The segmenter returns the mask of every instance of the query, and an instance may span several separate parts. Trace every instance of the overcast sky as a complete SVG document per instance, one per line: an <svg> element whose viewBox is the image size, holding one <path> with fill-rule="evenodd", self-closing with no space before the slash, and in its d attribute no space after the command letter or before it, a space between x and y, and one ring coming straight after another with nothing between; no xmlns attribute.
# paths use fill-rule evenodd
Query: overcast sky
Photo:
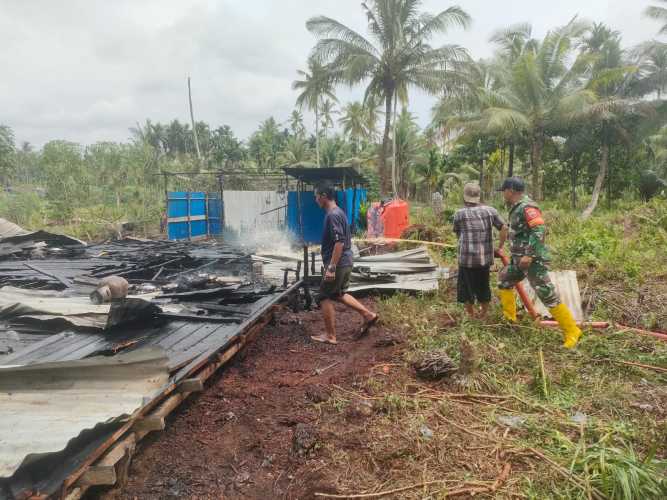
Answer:
<svg viewBox="0 0 667 500"><path fill-rule="evenodd" d="M303 68L314 39L303 25L309 17L323 13L363 32L366 23L358 0L0 0L0 123L13 127L18 145L25 140L39 146L52 139L65 139L86 144L104 140L125 141L129 136L128 128L150 117L153 121L188 120L186 77L191 75L196 119L206 121L214 127L227 123L244 140L266 117L273 116L282 123L293 109L295 93L290 89L298 68ZM549 28L564 24L575 15L594 21L602 21L622 32L626 47L654 37L659 24L640 15L650 0L462 0L457 3L473 17L473 26L467 31L453 29L441 42L457 43L468 48L475 58L492 54L488 39L494 30L519 22L532 22L535 36L542 36ZM413 92L409 106L423 126L428 123L433 98ZM450 1L424 0L423 10L436 13L455 3ZM339 90L340 101L360 96L360 91Z"/></svg>

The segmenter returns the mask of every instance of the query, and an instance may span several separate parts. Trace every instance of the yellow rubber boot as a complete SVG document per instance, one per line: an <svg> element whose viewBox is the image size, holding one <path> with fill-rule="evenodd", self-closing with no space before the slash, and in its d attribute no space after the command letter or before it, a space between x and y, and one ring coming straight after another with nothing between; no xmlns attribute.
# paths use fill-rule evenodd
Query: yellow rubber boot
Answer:
<svg viewBox="0 0 667 500"><path fill-rule="evenodd" d="M562 303L557 306L550 309L550 312L554 318L558 323L564 334L564 340L563 347L570 349L574 348L582 334L573 317L569 309L565 304Z"/></svg>
<svg viewBox="0 0 667 500"><path fill-rule="evenodd" d="M502 307L503 314L506 319L511 322L517 322L517 310L514 289L499 289L498 293Z"/></svg>

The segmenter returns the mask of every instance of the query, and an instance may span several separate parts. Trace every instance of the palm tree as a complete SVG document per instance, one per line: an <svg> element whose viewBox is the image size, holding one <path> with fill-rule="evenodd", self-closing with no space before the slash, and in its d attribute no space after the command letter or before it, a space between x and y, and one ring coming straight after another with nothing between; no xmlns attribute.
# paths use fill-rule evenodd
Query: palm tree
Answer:
<svg viewBox="0 0 667 500"><path fill-rule="evenodd" d="M540 175L542 170L543 154L548 128L569 116L571 110L579 108L592 99L591 93L584 88L583 77L590 65L586 54L579 53L573 63L568 65L574 50L574 42L586 32L588 25L578 22L575 18L565 26L548 33L542 41L530 39L530 31L525 25L520 29L508 30L505 36L497 36L493 38L499 46L499 61L484 70L493 78L482 77L484 84L467 93L463 104L473 108L466 116L465 106L459 121L463 127L476 133L487 133L508 138L511 146L519 136L525 137L530 145L532 195L537 199L542 199Z"/></svg>
<svg viewBox="0 0 667 500"><path fill-rule="evenodd" d="M296 101L297 105L301 110L304 106L315 113L316 139L316 154L318 168L320 164L319 125L320 116L319 111L323 97L327 97L337 102L337 100L333 92L332 72L313 58L308 60L309 72L298 70L297 72L303 79L292 82L292 89L301 91Z"/></svg>
<svg viewBox="0 0 667 500"><path fill-rule="evenodd" d="M636 88L635 92L647 94L655 92L658 100L662 98L662 94L667 86L667 44L653 40L641 44L633 50L632 54L636 60L636 65L638 66L637 77L635 84Z"/></svg>
<svg viewBox="0 0 667 500"><path fill-rule="evenodd" d="M395 178L393 182L398 188L399 192L402 197L407 197L408 193L407 179L409 172L417 168L417 166L426 162L424 152L425 146L423 138L419 135L419 129L415 121L414 115L408 112L406 108L403 108L396 122L396 168L394 171Z"/></svg>
<svg viewBox="0 0 667 500"><path fill-rule="evenodd" d="M332 100L326 99L321 104L321 115L322 121L323 133L325 140L327 137L327 130L333 127L334 125L333 115L339 113L335 109L335 105Z"/></svg>
<svg viewBox="0 0 667 500"><path fill-rule="evenodd" d="M284 164L293 165L302 165L311 160L311 151L308 147L308 143L302 138L298 136L293 136L288 138L282 151L279 156L279 161Z"/></svg>
<svg viewBox="0 0 667 500"><path fill-rule="evenodd" d="M471 21L469 15L459 7L451 7L435 15L419 12L420 0L375 0L362 4L368 23L369 39L331 18L323 16L314 17L307 21L306 27L320 39L313 50L313 55L319 62L329 62L331 66L340 69L336 81L353 85L368 81L365 93L364 102L373 97L383 100L385 105L385 125L379 162L382 192L387 193L390 188L390 179L386 167L386 161L389 156L389 140L393 112L395 116L397 99L407 103L408 88L415 87L433 94L440 92L448 79L456 77L456 63L468 57L465 49L455 45L447 45L434 49L428 42L435 34L444 33L453 25L467 27ZM391 188L396 194L396 185ZM396 162L392 161L394 169Z"/></svg>
<svg viewBox="0 0 667 500"><path fill-rule="evenodd" d="M644 11L644 15L647 17L658 20L663 22L662 26L658 33L660 35L667 34L667 8L659 6L648 6ZM666 4L667 0L656 0Z"/></svg>
<svg viewBox="0 0 667 500"><path fill-rule="evenodd" d="M293 136L296 137L302 137L305 133L305 128L303 122L303 117L302 113L295 109L293 110L288 119L288 124Z"/></svg>
<svg viewBox="0 0 667 500"><path fill-rule="evenodd" d="M370 96L363 102L364 116L364 125L368 135L368 139L375 142L378 138L378 131L377 127L380 115L382 115L381 106L376 97Z"/></svg>
<svg viewBox="0 0 667 500"><path fill-rule="evenodd" d="M418 164L415 169L416 176L415 180L417 184L422 184L426 186L426 195L423 200L429 203L435 190L443 179L443 175L444 175L442 162L436 147L431 147L428 151L428 156L425 161Z"/></svg>
<svg viewBox="0 0 667 500"><path fill-rule="evenodd" d="M353 143L354 149L354 154L358 154L361 150L361 141L369 136L366 126L367 113L361 102L356 101L347 104L343 109L343 114L338 121L342 128L343 134Z"/></svg>
<svg viewBox="0 0 667 500"><path fill-rule="evenodd" d="M631 131L636 125L631 119L632 115L646 115L652 106L648 103L641 103L631 95L633 76L637 71L636 67L625 64L619 32L613 31L601 24L595 24L589 37L585 39L582 47L586 52L595 57L590 80L586 88L595 95L595 100L584 107L579 115L592 125L592 129L600 145L600 162L590 202L582 213L582 218L587 219L596 208L608 172L610 151L614 143L628 143Z"/></svg>

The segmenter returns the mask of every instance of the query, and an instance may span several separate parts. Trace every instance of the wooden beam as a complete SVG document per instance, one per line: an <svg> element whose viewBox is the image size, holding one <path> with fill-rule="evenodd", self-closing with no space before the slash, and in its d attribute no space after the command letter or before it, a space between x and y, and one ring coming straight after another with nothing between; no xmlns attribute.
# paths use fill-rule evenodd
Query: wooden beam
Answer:
<svg viewBox="0 0 667 500"><path fill-rule="evenodd" d="M176 392L180 394L185 393L200 392L204 390L204 382L199 378L193 378L189 379L185 379L180 382L179 383L176 388Z"/></svg>
<svg viewBox="0 0 667 500"><path fill-rule="evenodd" d="M108 486L115 485L117 480L115 467L111 465L109 466L98 466L90 466L78 481L81 486L98 486L103 485Z"/></svg>
<svg viewBox="0 0 667 500"><path fill-rule="evenodd" d="M164 417L159 415L152 414L142 418L137 419L133 425L132 430L136 432L145 432L160 431L165 429L166 425Z"/></svg>

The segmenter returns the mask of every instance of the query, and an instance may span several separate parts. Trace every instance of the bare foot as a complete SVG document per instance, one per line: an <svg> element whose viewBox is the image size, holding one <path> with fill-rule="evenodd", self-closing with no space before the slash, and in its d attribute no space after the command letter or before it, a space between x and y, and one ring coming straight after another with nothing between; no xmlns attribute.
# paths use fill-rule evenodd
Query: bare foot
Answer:
<svg viewBox="0 0 667 500"><path fill-rule="evenodd" d="M373 325L377 323L379 319L379 316L376 312L371 318L366 320L355 337L357 339L359 339L365 335Z"/></svg>
<svg viewBox="0 0 667 500"><path fill-rule="evenodd" d="M317 336L311 336L310 338L314 341L322 343L326 343L335 345L337 342L336 338L329 338L328 336L324 335L321 335Z"/></svg>

